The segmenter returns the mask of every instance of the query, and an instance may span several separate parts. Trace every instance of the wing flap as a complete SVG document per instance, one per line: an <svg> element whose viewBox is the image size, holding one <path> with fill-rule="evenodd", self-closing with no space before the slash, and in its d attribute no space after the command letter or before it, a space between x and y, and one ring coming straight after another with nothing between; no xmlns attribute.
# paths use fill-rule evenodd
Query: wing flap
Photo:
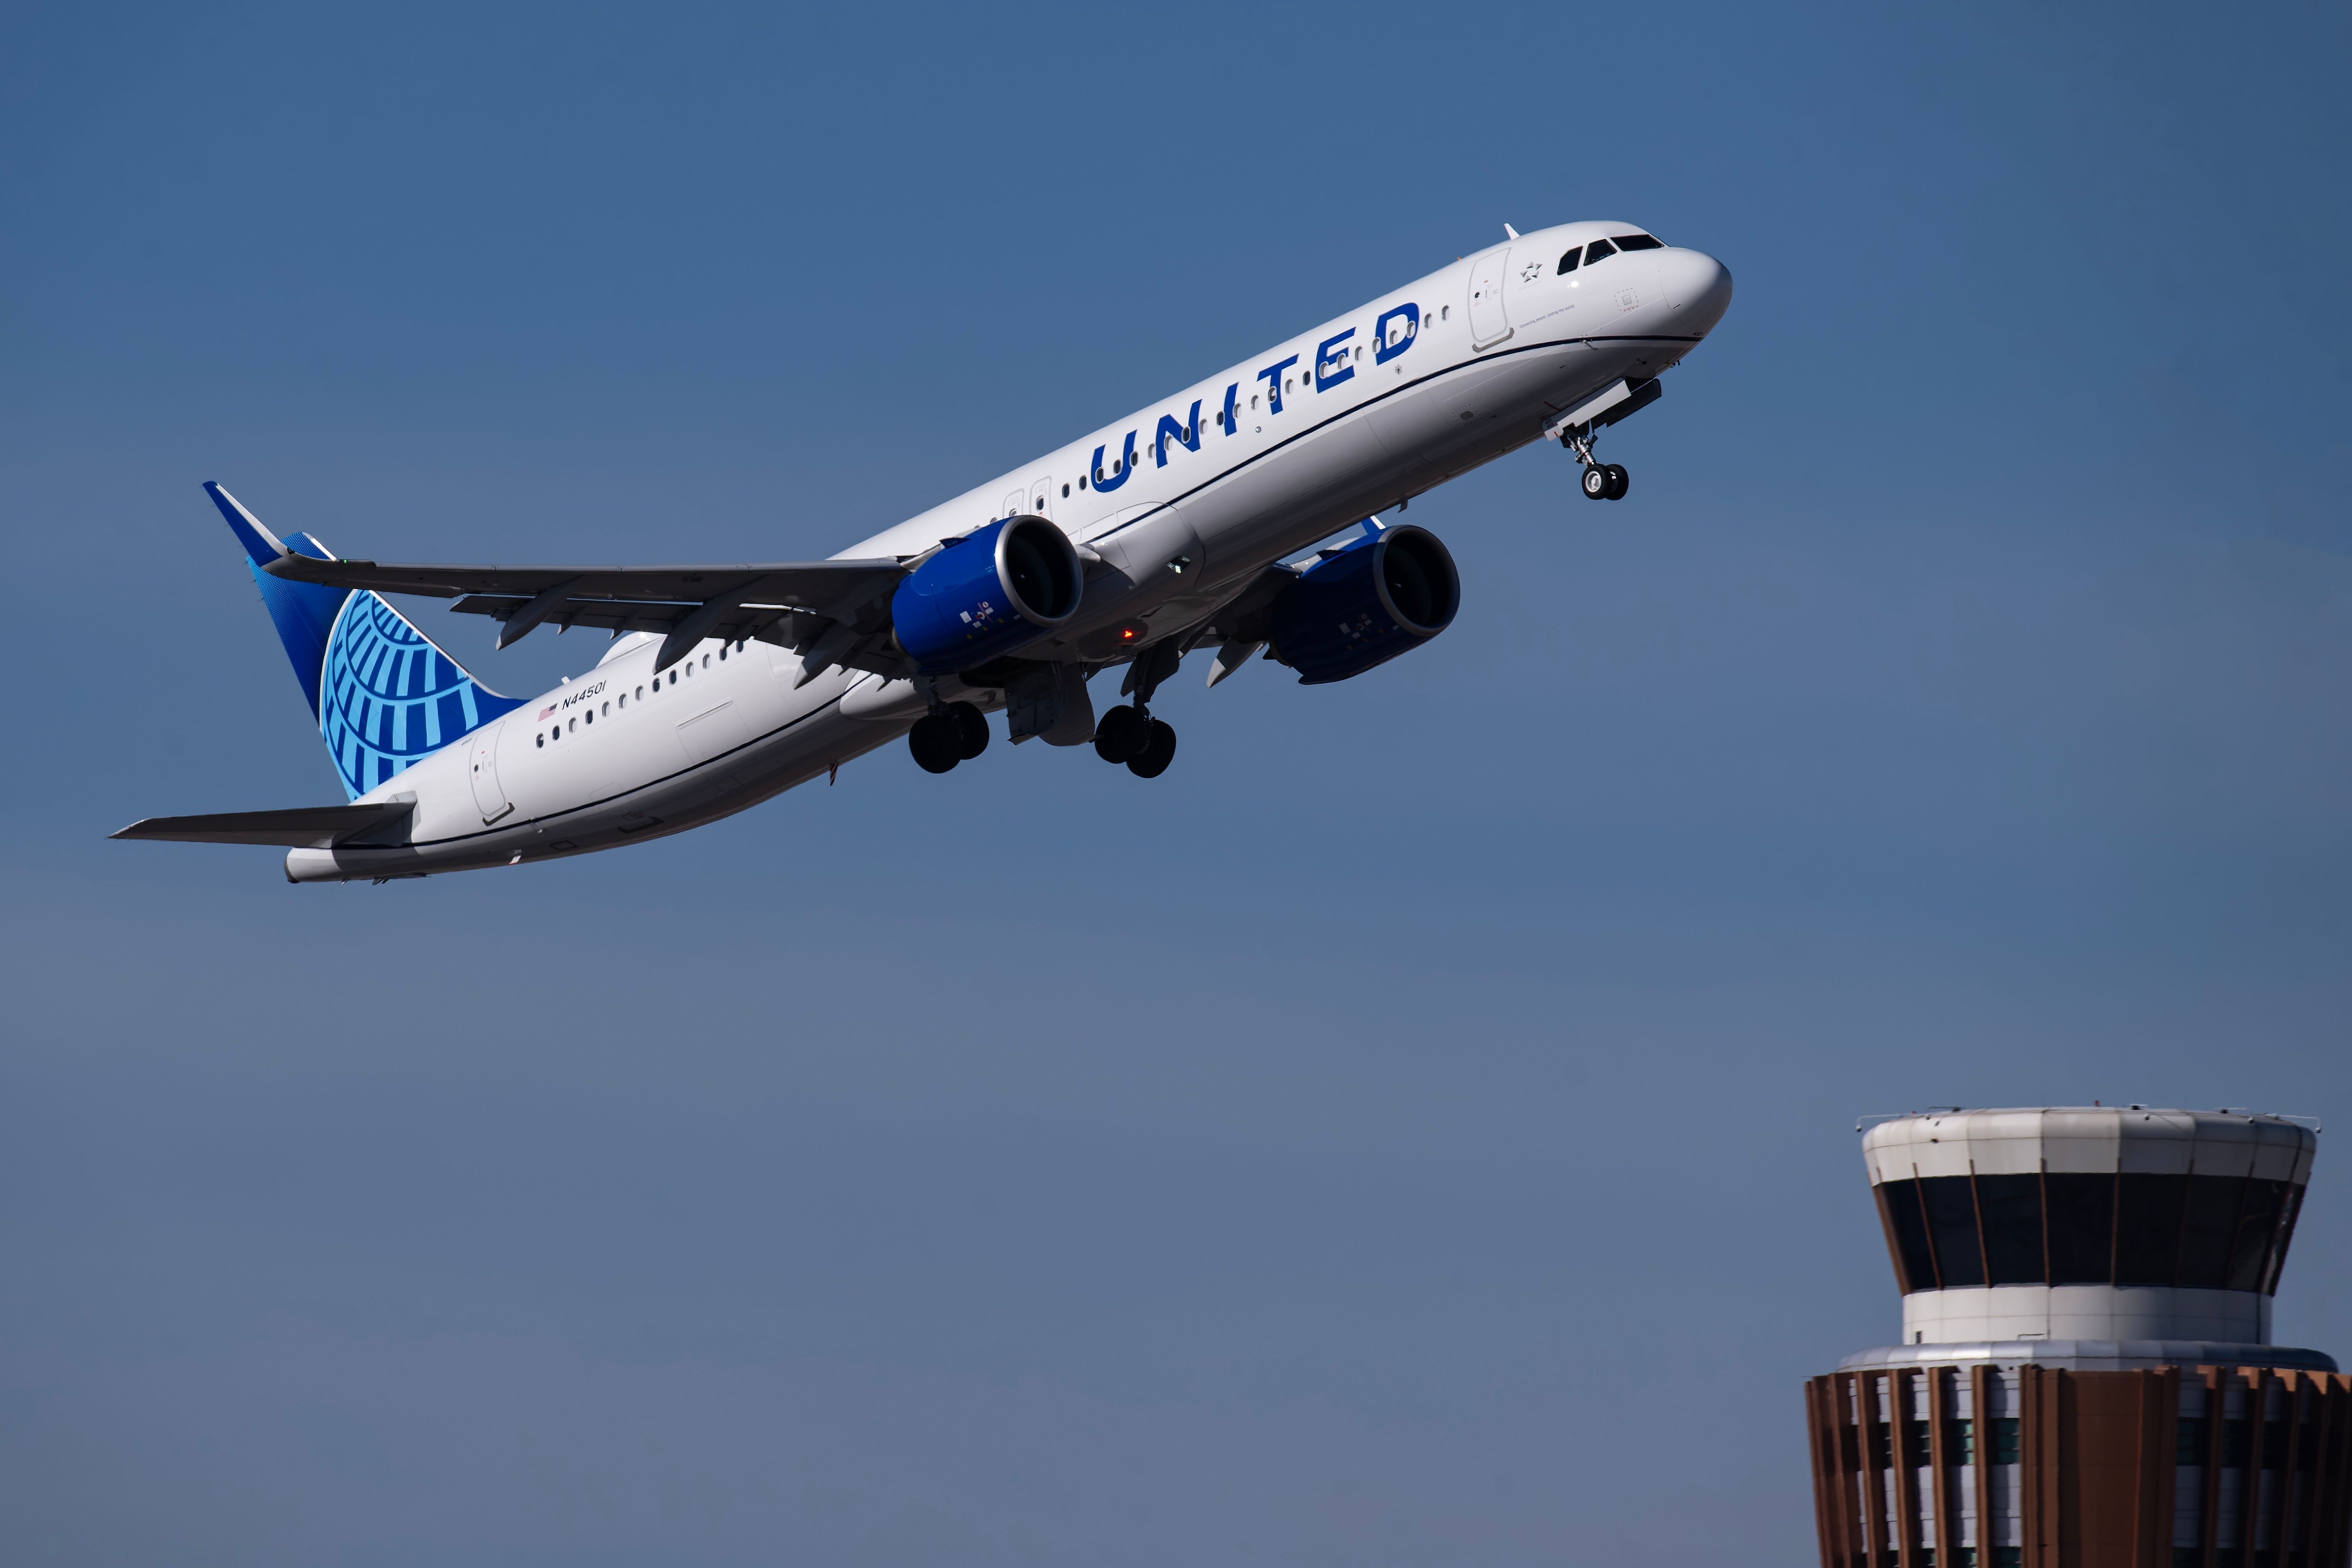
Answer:
<svg viewBox="0 0 2352 1568"><path fill-rule="evenodd" d="M133 824L109 837L121 839L263 845L290 847L329 848L404 817L413 810L414 800L151 818Z"/></svg>

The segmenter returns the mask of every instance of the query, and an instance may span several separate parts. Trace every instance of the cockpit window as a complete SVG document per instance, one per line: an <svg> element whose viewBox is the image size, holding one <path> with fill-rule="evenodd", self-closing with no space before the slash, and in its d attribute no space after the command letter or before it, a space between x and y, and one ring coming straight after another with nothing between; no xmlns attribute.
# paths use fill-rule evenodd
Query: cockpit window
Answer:
<svg viewBox="0 0 2352 1568"><path fill-rule="evenodd" d="M1587 265L1596 263L1601 259L1616 253L1616 248L1607 238L1591 243L1587 248L1585 258Z"/></svg>
<svg viewBox="0 0 2352 1568"><path fill-rule="evenodd" d="M1556 275L1563 275L1576 268L1579 265L1581 254L1581 247L1572 248L1561 258L1559 263Z"/></svg>
<svg viewBox="0 0 2352 1568"><path fill-rule="evenodd" d="M1619 249L1629 252L1654 248L1664 248L1662 242L1650 236L1638 234L1614 237L1614 243Z"/></svg>

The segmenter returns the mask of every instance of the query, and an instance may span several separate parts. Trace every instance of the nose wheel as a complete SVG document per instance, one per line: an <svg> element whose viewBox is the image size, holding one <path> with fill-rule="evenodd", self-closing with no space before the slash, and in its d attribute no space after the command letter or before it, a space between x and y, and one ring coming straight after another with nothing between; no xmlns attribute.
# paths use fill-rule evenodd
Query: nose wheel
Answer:
<svg viewBox="0 0 2352 1568"><path fill-rule="evenodd" d="M1587 500L1612 500L1623 499L1628 492L1630 480L1627 469L1622 465L1600 463L1593 456L1591 435L1580 435L1573 430L1561 434L1561 444L1575 453L1583 468L1580 487Z"/></svg>

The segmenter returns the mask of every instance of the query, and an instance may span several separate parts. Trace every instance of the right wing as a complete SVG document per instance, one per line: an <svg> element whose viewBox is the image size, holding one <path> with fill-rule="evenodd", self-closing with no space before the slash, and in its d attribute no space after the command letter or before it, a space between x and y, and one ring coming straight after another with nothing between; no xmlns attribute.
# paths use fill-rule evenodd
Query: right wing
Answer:
<svg viewBox="0 0 2352 1568"><path fill-rule="evenodd" d="M112 835L111 838L264 845L291 847L328 848L408 815L414 808L413 799L389 802L142 819Z"/></svg>

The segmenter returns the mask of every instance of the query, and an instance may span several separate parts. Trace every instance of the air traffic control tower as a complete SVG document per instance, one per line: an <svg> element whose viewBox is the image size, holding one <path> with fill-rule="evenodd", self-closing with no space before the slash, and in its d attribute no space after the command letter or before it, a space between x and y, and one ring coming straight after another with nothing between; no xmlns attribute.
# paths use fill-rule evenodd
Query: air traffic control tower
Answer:
<svg viewBox="0 0 2352 1568"><path fill-rule="evenodd" d="M2344 1568L2352 1557L2352 1384L2326 1353L2271 1344L2272 1306L2315 1152L2315 1132L2281 1117L2128 1107L1950 1111L1880 1121L1862 1144L1903 1304L1903 1343L1856 1352L1805 1387L1817 1521L1823 1568Z"/></svg>

